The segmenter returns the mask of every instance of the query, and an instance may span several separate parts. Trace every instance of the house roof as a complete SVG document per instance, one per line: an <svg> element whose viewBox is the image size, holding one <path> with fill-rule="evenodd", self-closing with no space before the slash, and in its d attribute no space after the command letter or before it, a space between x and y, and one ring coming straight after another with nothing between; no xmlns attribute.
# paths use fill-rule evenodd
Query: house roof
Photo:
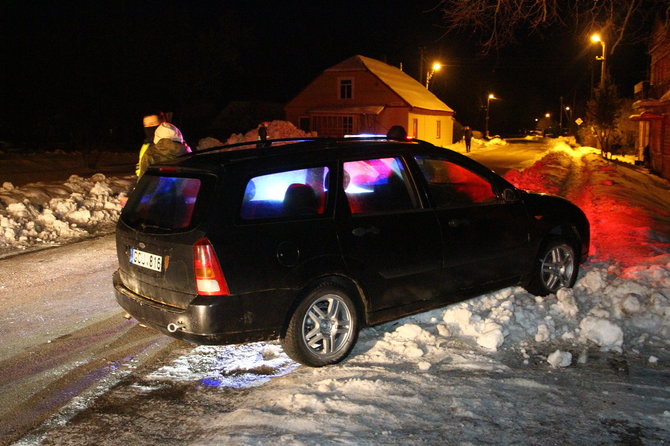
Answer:
<svg viewBox="0 0 670 446"><path fill-rule="evenodd" d="M412 107L437 111L453 112L453 110L417 81L399 69L374 59L359 55L356 55L324 71L369 71L378 78Z"/></svg>

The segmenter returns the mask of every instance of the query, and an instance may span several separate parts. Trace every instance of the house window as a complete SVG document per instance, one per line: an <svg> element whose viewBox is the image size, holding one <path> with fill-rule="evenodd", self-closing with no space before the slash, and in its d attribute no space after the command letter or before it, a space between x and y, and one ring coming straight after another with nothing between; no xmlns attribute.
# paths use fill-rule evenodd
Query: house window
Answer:
<svg viewBox="0 0 670 446"><path fill-rule="evenodd" d="M436 123L436 139L440 139L441 137L441 120L437 120Z"/></svg>
<svg viewBox="0 0 670 446"><path fill-rule="evenodd" d="M413 118L412 123L412 138L417 139L418 139L418 118Z"/></svg>
<svg viewBox="0 0 670 446"><path fill-rule="evenodd" d="M312 118L313 130L317 132L319 136L332 137L342 137L345 135L354 133L354 121L353 116L315 116Z"/></svg>
<svg viewBox="0 0 670 446"><path fill-rule="evenodd" d="M339 79L339 99L351 99L353 96L353 79Z"/></svg>

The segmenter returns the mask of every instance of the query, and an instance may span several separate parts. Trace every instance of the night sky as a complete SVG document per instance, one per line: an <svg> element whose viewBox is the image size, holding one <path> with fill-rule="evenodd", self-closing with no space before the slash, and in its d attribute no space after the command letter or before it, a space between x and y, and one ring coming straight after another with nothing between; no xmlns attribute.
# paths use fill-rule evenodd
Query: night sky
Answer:
<svg viewBox="0 0 670 446"><path fill-rule="evenodd" d="M11 141L14 145L39 146L61 145L81 149L93 146L131 145L141 139L141 115L155 109L170 111L190 142L207 135L213 116L231 101L257 101L284 104L326 68L357 54L379 59L418 78L421 50L428 61L439 60L447 66L432 78L431 90L455 111L458 122L482 129L487 94L493 92L502 99L491 104L491 133L511 134L533 126L533 119L547 112L558 113L561 97L579 113L587 99L592 82L598 82L600 66L593 58L601 49L573 31L553 30L519 36L519 42L494 54L482 55L476 44L478 37L467 33L446 34L436 0L394 1L363 0L317 1L107 1L32 2L4 0L0 19L2 47L2 108L0 114L0 141ZM644 44L622 48L608 61L623 96L631 96L633 84L648 78L648 60ZM231 123L231 131L248 131Z"/></svg>

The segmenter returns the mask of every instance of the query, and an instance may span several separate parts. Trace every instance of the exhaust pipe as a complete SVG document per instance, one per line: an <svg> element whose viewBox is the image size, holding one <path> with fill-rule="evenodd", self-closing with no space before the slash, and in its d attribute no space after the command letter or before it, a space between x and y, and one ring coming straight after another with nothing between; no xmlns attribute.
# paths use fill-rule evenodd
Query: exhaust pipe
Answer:
<svg viewBox="0 0 670 446"><path fill-rule="evenodd" d="M178 330L184 330L185 326L184 322L179 321L176 323L171 323L167 325L167 328L168 332L173 333L177 331Z"/></svg>

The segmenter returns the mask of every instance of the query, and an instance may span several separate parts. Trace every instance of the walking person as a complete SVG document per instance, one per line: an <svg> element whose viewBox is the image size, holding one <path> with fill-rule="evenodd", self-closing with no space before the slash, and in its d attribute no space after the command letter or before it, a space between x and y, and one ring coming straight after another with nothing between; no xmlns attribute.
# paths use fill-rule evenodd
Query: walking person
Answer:
<svg viewBox="0 0 670 446"><path fill-rule="evenodd" d="M465 126L464 129L464 136L463 136L465 144L466 149L466 153L468 153L471 151L471 147L472 131L470 127L471 126Z"/></svg>

